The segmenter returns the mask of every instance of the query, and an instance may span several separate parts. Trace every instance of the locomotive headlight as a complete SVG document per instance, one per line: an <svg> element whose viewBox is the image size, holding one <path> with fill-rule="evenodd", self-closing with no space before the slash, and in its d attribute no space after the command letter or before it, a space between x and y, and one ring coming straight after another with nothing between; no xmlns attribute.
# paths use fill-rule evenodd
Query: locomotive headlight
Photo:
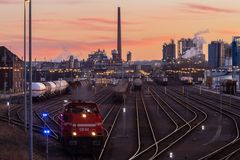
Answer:
<svg viewBox="0 0 240 160"><path fill-rule="evenodd" d="M91 132L92 137L93 136L96 136L96 132L92 131L94 132Z"/></svg>
<svg viewBox="0 0 240 160"><path fill-rule="evenodd" d="M77 136L77 132L72 132L73 137L74 136Z"/></svg>
<svg viewBox="0 0 240 160"><path fill-rule="evenodd" d="M88 116L86 114L82 114L82 117L85 118Z"/></svg>

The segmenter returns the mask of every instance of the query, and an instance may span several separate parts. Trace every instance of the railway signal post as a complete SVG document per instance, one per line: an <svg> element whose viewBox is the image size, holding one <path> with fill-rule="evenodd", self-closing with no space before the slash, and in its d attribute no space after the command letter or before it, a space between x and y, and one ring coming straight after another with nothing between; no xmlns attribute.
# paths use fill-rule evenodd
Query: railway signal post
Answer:
<svg viewBox="0 0 240 160"><path fill-rule="evenodd" d="M46 137L46 160L48 160L48 136L50 135L50 131L47 127L45 130L44 128L44 134Z"/></svg>
<svg viewBox="0 0 240 160"><path fill-rule="evenodd" d="M8 100L7 104L8 110L8 122L10 125L10 102Z"/></svg>

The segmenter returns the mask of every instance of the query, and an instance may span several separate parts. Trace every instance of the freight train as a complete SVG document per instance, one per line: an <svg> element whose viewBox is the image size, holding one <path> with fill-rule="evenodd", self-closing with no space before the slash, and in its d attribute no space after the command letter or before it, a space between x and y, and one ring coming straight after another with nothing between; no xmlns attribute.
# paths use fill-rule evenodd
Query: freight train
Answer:
<svg viewBox="0 0 240 160"><path fill-rule="evenodd" d="M62 94L67 92L68 90L69 85L67 81L63 80L58 80L60 81L46 82L33 82L32 85L32 96L34 100L38 100L43 98L50 97L54 95L57 95Z"/></svg>
<svg viewBox="0 0 240 160"><path fill-rule="evenodd" d="M100 114L98 105L96 103L80 101L72 101L64 105L64 110L60 119L60 140L64 148L72 154L97 154L101 151L104 141L106 137L105 130L103 124L102 117Z"/></svg>
<svg viewBox="0 0 240 160"><path fill-rule="evenodd" d="M237 86L236 85L236 81L232 80L223 80L221 83L221 84L220 88L221 92L228 94L233 94L233 96L236 92L236 88Z"/></svg>

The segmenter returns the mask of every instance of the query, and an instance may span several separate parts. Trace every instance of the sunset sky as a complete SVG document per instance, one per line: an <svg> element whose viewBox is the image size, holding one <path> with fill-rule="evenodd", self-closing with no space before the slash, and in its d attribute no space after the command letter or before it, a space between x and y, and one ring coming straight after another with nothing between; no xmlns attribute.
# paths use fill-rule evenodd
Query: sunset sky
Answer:
<svg viewBox="0 0 240 160"><path fill-rule="evenodd" d="M188 38L192 38L195 32L209 29L209 33L203 35L208 44L212 40L222 39L229 43L234 35L240 35L240 0L203 0L199 1L193 0L106 0L32 0L33 6L33 57L43 61L44 57L48 60L60 59L72 54L77 56L81 59L86 58L90 52L99 49L105 49L109 56L112 49L116 49L116 34L117 6L120 5L122 9L122 25L123 55L125 60L126 51L133 51L133 60L150 60L162 58L162 44L172 39L177 40L183 37ZM23 0L0 0L0 39L1 44L6 46L15 53L22 57L23 53ZM207 44L205 44L205 53L207 50Z"/></svg>

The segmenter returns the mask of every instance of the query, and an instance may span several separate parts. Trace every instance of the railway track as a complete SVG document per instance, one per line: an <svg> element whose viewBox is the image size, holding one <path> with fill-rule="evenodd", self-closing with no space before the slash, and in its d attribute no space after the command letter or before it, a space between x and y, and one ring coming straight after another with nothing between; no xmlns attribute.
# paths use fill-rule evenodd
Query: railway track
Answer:
<svg viewBox="0 0 240 160"><path fill-rule="evenodd" d="M225 145L210 153L200 158L199 160L210 159L214 160L217 159L225 159L232 155L236 150L239 150L240 143L239 136L239 132L240 126L239 122L240 118L240 115L223 107L223 106L220 107L215 103L211 101L205 99L204 102L198 95L198 97L191 94L189 94L189 99L193 100L194 101L205 106L210 109L214 110L216 112L220 113L220 115L224 115L228 117L233 120L235 126L236 132L235 130L236 137L231 141ZM175 89L174 92L178 92L178 94L182 94L180 91Z"/></svg>
<svg viewBox="0 0 240 160"><path fill-rule="evenodd" d="M122 107L118 105L114 105L112 108L105 117L103 121L103 122L106 128L106 126L110 129L106 129L107 131L107 135L102 149L99 155L98 160L101 160L105 158L103 157L107 154L106 150L108 150L108 146L110 139L111 136L114 128L115 128L116 123L119 117L120 112ZM108 115L112 114L111 115L111 116Z"/></svg>
<svg viewBox="0 0 240 160"><path fill-rule="evenodd" d="M148 111L147 111L145 102L141 93L136 93L135 105L136 111L137 127L138 147L135 153L131 156L130 160L134 159L138 159L140 156L139 152L140 153L144 151L150 146L155 143L154 148L153 146L151 150L148 150L148 152L144 152L144 154L141 154L141 159L148 159L156 155L158 151L157 139L156 138L155 133L153 128L152 123L149 117Z"/></svg>
<svg viewBox="0 0 240 160"><path fill-rule="evenodd" d="M182 98L177 96L176 94L172 93L171 95L167 95L173 100L190 111L194 114L194 117L188 121L184 120L185 122L185 124L177 129L175 133L168 137L170 138L166 139L165 138L165 143L161 142L160 145L162 147L157 155L152 158L153 159L161 158L159 157L164 154L168 149L185 138L186 138L189 133L190 133L205 121L206 121L207 117L207 114L196 107L187 102L182 100ZM157 94L157 90L152 89L153 93L154 91L156 95ZM161 90L162 94L163 93L165 92ZM165 145L163 148L163 144L165 144Z"/></svg>

